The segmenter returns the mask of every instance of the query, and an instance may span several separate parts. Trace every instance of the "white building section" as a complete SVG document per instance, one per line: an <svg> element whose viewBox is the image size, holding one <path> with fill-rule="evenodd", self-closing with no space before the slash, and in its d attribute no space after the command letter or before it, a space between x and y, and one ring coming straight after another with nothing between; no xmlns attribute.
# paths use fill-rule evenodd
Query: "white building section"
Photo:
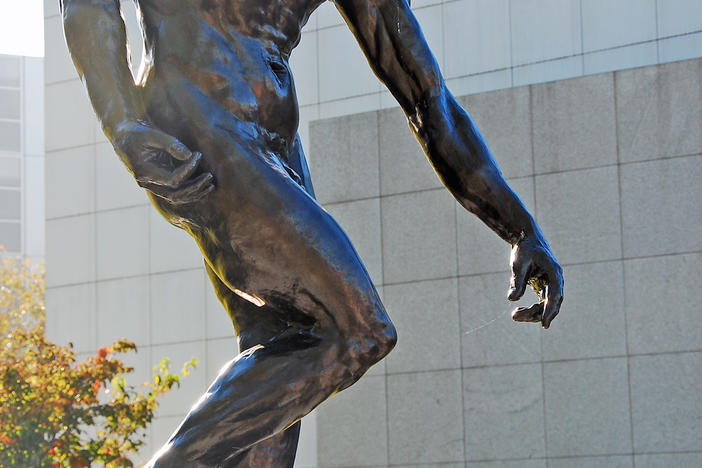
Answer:
<svg viewBox="0 0 702 468"><path fill-rule="evenodd" d="M0 55L0 242L8 253L26 255L41 261L44 255L44 162L43 117L44 110L43 58Z"/></svg>

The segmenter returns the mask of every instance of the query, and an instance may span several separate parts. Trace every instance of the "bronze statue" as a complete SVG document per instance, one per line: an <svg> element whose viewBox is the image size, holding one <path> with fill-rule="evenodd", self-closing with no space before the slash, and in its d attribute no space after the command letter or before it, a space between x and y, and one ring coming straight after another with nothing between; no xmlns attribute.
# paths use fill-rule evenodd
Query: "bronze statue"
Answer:
<svg viewBox="0 0 702 468"><path fill-rule="evenodd" d="M292 467L301 418L330 396L352 385L373 365L390 352L396 341L396 332L365 269L344 232L316 201L298 134L298 108L288 58L301 37L301 28L322 0L137 0L147 54L141 75L135 84L128 67L125 32L118 0L60 0L67 44L103 129L123 162L166 220L189 233L198 244L217 295L232 320L242 352L227 365L166 444L148 464L154 467ZM541 298L533 307L515 309L513 320L539 322L547 329L561 307L563 283L561 269L536 223L503 178L476 127L448 90L408 3L403 0L335 0L336 5L356 37L377 76L386 84L405 112L411 128L442 181L460 203L512 245L510 300L519 299L529 283Z"/></svg>

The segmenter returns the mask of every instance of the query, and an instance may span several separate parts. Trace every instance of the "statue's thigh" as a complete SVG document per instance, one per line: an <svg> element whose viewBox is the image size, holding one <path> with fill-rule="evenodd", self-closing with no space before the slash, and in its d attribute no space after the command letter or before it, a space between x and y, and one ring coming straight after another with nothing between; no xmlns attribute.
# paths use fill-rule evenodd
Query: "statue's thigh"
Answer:
<svg viewBox="0 0 702 468"><path fill-rule="evenodd" d="M332 328L338 331L350 331L365 328L374 323L384 327L387 321L384 309L366 270L347 236L332 217L298 187L289 191L288 198L280 197L286 210L274 213L257 210L260 215L245 225L236 222L230 229L219 231L217 242L209 242L205 236L197 237L207 240L199 245L217 278L232 292L250 303L245 305L246 317L254 317L248 324L259 320L275 326L277 321L301 328ZM233 298L230 303L240 302Z"/></svg>
<svg viewBox="0 0 702 468"><path fill-rule="evenodd" d="M157 107L155 118L161 128L176 135L192 148L203 153L202 169L214 174L215 191L196 203L180 207L168 206L155 200L160 212L174 224L180 223L196 240L207 262L221 282L237 295L257 307L270 307L303 324L313 324L319 329L349 330L361 324L365 328L373 322L383 327L387 320L381 302L364 266L344 231L304 188L291 178L271 151L267 151L264 143L257 141L255 124L240 121L221 109L203 105L203 100L194 99L185 88L176 99L168 102L169 112ZM189 119L178 119L177 115L187 115Z"/></svg>
<svg viewBox="0 0 702 468"><path fill-rule="evenodd" d="M205 268L215 293L224 310L220 313L226 313L231 321L237 339L240 352L257 345L265 343L284 333L291 327L305 328L305 323L295 323L295 314L286 313L267 304L260 307L234 293L226 284L222 282L209 265L205 261ZM232 356L221 356L223 360Z"/></svg>

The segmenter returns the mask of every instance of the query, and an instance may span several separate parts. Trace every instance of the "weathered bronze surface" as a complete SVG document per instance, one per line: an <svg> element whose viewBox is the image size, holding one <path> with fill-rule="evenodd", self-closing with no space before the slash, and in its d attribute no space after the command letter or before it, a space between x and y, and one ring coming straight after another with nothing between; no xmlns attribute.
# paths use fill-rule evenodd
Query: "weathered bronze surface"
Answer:
<svg viewBox="0 0 702 468"><path fill-rule="evenodd" d="M393 348L397 336L369 276L343 230L316 201L298 134L298 107L288 59L301 37L301 29L321 0L137 0L148 55L137 83L131 77L125 45L125 31L118 0L60 0L67 43L104 131L120 158L166 220L188 232L198 244L217 295L232 320L242 352L229 363L148 466L161 467L289 467L293 464L301 418L331 395L350 386ZM409 5L402 0L336 0L336 5L359 42L374 71L399 102L414 133L444 184L465 208L474 213L512 247L512 283L508 298L518 300L530 283L540 296L540 303L514 311L513 320L539 322L547 329L560 309L563 284L561 270L538 226L503 178L477 129L446 87Z"/></svg>

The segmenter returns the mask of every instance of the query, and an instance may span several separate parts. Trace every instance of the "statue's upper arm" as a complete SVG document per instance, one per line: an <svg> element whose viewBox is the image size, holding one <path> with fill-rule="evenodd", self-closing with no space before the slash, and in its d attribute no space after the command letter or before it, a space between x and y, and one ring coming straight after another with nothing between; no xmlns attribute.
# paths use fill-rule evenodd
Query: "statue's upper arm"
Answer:
<svg viewBox="0 0 702 468"><path fill-rule="evenodd" d="M422 33L416 18L405 0L336 0L336 4L342 13L377 76L384 82L405 110L413 109L418 100L434 90L443 86L443 80L437 63Z"/></svg>

